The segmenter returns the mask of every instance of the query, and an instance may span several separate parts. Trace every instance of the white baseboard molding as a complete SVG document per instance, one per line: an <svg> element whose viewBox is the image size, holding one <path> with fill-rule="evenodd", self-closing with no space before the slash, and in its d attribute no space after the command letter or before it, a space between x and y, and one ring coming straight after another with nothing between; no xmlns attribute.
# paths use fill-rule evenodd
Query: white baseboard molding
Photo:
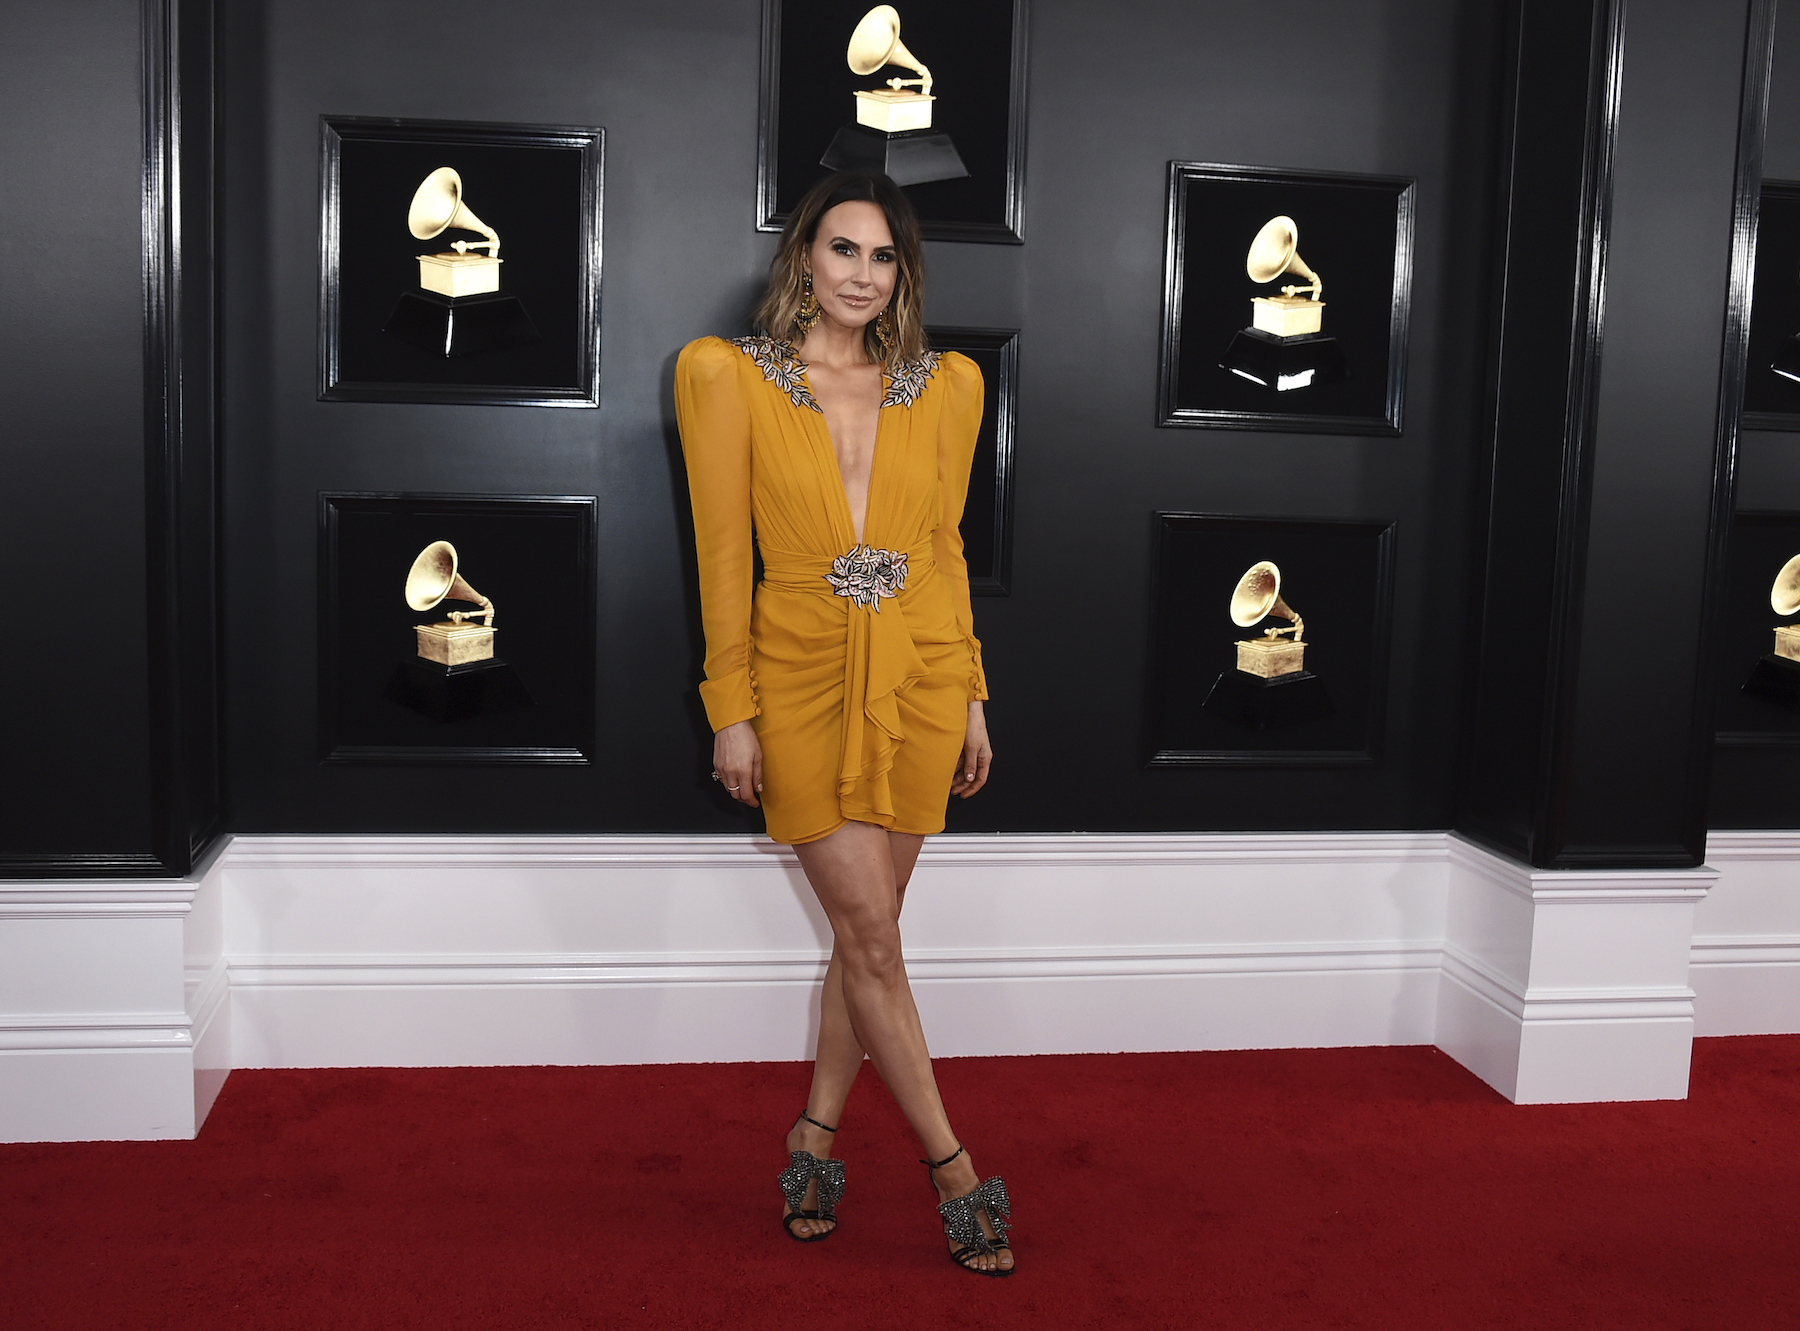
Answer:
<svg viewBox="0 0 1800 1331"><path fill-rule="evenodd" d="M232 965L237 1066L392 1066L629 1063L786 1060L810 1058L825 957L809 952L780 955L399 956L242 958ZM908 951L908 970L935 1052L944 1056L1428 1043L1438 960L1436 947L1380 942L1357 946L1096 949L1084 953L1050 949Z"/></svg>
<svg viewBox="0 0 1800 1331"><path fill-rule="evenodd" d="M830 932L790 851L749 837L395 839L240 838L225 870L235 1066L645 1062L806 1058ZM1438 959L1445 838L1435 834L1286 836L1046 835L938 837L926 844L902 917L910 971L935 1052L947 1055L1409 1043L1429 1040Z"/></svg>
<svg viewBox="0 0 1800 1331"><path fill-rule="evenodd" d="M758 838L693 836L569 837L235 837L201 873L183 882L0 885L0 1140L192 1136L232 1067L509 1065L805 1059L831 934L790 852ZM964 1055L1438 1043L1515 1100L1657 1098L1684 1094L1689 1036L1800 1030L1800 833L1716 833L1709 854L1718 873L1675 875L1536 874L1440 833L1408 834L951 836L928 842L902 918L909 963L934 1053Z"/></svg>
<svg viewBox="0 0 1800 1331"><path fill-rule="evenodd" d="M1696 992L1696 1033L1703 1036L1800 1033L1800 832L1792 831L1713 832L1708 838L1708 862L1720 871L1720 882L1697 908L1690 980Z"/></svg>
<svg viewBox="0 0 1800 1331"><path fill-rule="evenodd" d="M1503 858L1471 844L1452 840L1446 934L1434 1041L1515 1103L1685 1098L1694 1028L1694 991L1687 985L1695 909L1718 877L1712 868L1670 871L1541 871Z"/></svg>

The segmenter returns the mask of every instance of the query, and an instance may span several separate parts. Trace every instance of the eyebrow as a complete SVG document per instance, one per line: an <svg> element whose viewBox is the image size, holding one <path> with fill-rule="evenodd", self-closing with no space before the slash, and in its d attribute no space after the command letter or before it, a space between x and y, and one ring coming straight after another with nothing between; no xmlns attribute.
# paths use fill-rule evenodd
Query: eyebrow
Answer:
<svg viewBox="0 0 1800 1331"><path fill-rule="evenodd" d="M860 248L858 243L846 237L835 235L829 243L834 244L842 243L856 249ZM895 245L891 242L873 246L875 252L884 251L896 251Z"/></svg>

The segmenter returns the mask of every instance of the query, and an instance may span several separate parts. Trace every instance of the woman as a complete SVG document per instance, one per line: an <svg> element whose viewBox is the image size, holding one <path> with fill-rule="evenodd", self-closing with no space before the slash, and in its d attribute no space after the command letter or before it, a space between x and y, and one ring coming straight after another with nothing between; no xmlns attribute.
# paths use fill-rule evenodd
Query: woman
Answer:
<svg viewBox="0 0 1800 1331"><path fill-rule="evenodd" d="M707 654L702 696L715 736L712 773L739 802L764 809L770 837L792 845L833 929L810 1099L787 1139L783 1224L791 1238L814 1243L834 1233L844 1165L830 1157L840 1115L866 1051L921 1140L954 1261L985 1276L1008 1276L1015 1262L1005 1234L1010 1205L999 1177L981 1182L941 1103L902 958L898 915L924 836L942 830L948 793L969 797L986 784L991 758L983 710L986 691L958 528L984 399L980 373L966 357L927 350L921 312L922 262L918 223L903 193L883 175L844 172L821 181L792 210L755 320L763 337L691 342L678 359L675 394L695 520ZM764 578L752 591L753 533L763 561Z"/></svg>

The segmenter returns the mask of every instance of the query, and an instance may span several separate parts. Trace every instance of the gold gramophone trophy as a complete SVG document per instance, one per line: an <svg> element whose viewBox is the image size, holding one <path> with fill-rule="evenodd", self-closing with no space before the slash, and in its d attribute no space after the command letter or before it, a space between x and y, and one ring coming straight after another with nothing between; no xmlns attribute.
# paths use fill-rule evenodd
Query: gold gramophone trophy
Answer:
<svg viewBox="0 0 1800 1331"><path fill-rule="evenodd" d="M1201 707L1252 729L1261 730L1331 715L1332 707L1321 680L1305 669L1304 620L1281 598L1281 571L1272 561L1257 561L1242 575L1228 603L1231 621L1241 628L1252 628L1271 616L1289 621L1286 627L1268 627L1260 637L1235 640L1236 669L1220 672Z"/></svg>
<svg viewBox="0 0 1800 1331"><path fill-rule="evenodd" d="M494 658L494 603L474 589L458 572L458 555L453 545L447 541L434 541L416 557L406 578L405 599L413 611L429 611L447 599L470 603L480 607L476 612L449 611L447 620L416 626L418 656L449 668ZM480 625L471 621L482 618Z"/></svg>
<svg viewBox="0 0 1800 1331"><path fill-rule="evenodd" d="M1786 562L1778 574L1771 590L1771 604L1774 611L1783 616L1790 616L1800 611L1800 554ZM1774 627L1774 655L1800 663L1800 625L1789 624Z"/></svg>
<svg viewBox="0 0 1800 1331"><path fill-rule="evenodd" d="M437 357L452 357L540 341L541 336L518 298L500 293L499 234L467 206L461 174L449 166L434 169L416 189L407 215L408 232L418 240L431 240L453 229L479 234L483 239L450 241L446 250L417 256L420 291L403 293L383 330Z"/></svg>
<svg viewBox="0 0 1800 1331"><path fill-rule="evenodd" d="M433 541L422 550L410 567L403 592L409 609L428 612L447 600L468 603L476 609L448 611L443 621L415 625L417 655L401 661L387 686L388 699L439 722L456 722L534 706L534 698L511 664L495 656L494 602L474 589L459 572L457 551L449 541Z"/></svg>
<svg viewBox="0 0 1800 1331"><path fill-rule="evenodd" d="M1279 596L1281 577L1278 566L1268 561L1259 561L1240 578L1230 600L1230 617L1240 627L1251 628L1269 616L1290 620L1287 628L1269 627L1260 638L1238 640L1236 646L1237 670L1265 680L1303 670L1305 646L1303 641L1304 621Z"/></svg>
<svg viewBox="0 0 1800 1331"><path fill-rule="evenodd" d="M1336 339L1322 333L1322 279L1298 254L1298 228L1293 219L1282 214L1268 221L1253 239L1245 261L1247 276L1262 285L1291 274L1305 281L1281 286L1279 295L1252 297L1252 324L1236 333L1221 362L1222 367L1251 381L1283 392L1345 378L1345 360Z"/></svg>
<svg viewBox="0 0 1800 1331"><path fill-rule="evenodd" d="M915 72L919 78L890 77L882 88L854 90L856 123L840 128L821 159L821 165L836 170L863 169L883 172L902 186L965 177L970 174L948 135L932 129L933 79L928 67L900 41L900 16L892 5L878 5L863 16L850 37L846 59L852 72L863 78L891 65Z"/></svg>
<svg viewBox="0 0 1800 1331"><path fill-rule="evenodd" d="M1774 627L1774 652L1759 659L1742 690L1783 706L1800 709L1800 624L1785 624ZM1779 615L1790 616L1800 611L1800 555L1796 555L1783 565L1772 586L1770 596L1771 607Z"/></svg>
<svg viewBox="0 0 1800 1331"><path fill-rule="evenodd" d="M462 198L463 186L460 174L451 167L434 169L417 189L408 212L408 229L416 239L430 240L450 229L474 231L486 238L478 241L455 240L446 252L418 255L421 288L452 298L498 291L500 278L499 235L470 210ZM485 246L487 254L474 252Z"/></svg>

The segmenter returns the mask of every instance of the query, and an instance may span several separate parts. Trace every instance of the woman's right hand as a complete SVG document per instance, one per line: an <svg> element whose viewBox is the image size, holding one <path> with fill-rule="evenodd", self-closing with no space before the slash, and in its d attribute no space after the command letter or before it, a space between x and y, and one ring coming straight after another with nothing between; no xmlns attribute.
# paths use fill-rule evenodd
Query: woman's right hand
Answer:
<svg viewBox="0 0 1800 1331"><path fill-rule="evenodd" d="M713 753L713 771L732 798L754 808L759 806L758 794L762 789L762 755L759 741L752 723L748 720L735 723L716 732Z"/></svg>

